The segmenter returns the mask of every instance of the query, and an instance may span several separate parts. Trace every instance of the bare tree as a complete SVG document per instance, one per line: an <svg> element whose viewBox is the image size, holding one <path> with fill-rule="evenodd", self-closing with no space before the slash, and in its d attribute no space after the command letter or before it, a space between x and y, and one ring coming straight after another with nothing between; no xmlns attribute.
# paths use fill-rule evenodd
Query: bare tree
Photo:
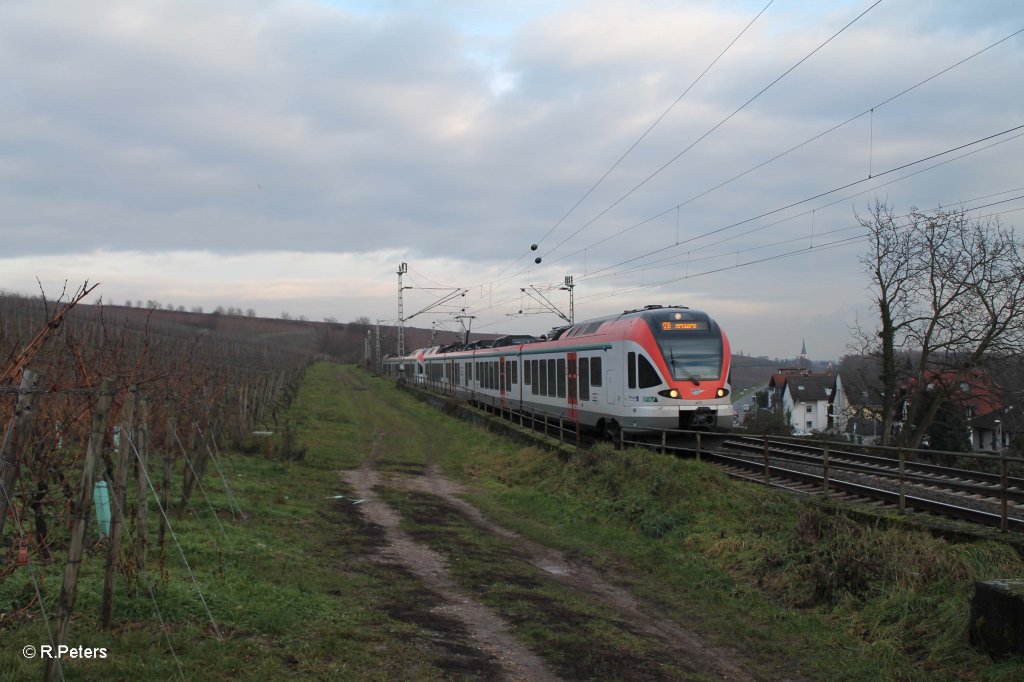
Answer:
<svg viewBox="0 0 1024 682"><path fill-rule="evenodd" d="M856 216L868 231L870 248L861 261L870 277L878 319L874 330L857 329L862 348L878 358L884 418L883 442L889 444L900 391L905 391L908 409L900 442L913 448L919 445L942 401L921 399L928 388L949 397L962 379L994 357L1008 357L1024 351L1024 247L1013 231L992 220L972 219L964 209L941 209L929 214L914 210L900 219L887 204L876 201L866 217ZM902 350L917 353L918 362L901 373L898 355Z"/></svg>

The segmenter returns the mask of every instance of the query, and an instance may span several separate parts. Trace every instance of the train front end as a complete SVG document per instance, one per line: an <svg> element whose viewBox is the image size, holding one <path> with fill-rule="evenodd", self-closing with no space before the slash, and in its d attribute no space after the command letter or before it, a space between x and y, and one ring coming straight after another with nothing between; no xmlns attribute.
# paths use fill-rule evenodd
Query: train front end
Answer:
<svg viewBox="0 0 1024 682"><path fill-rule="evenodd" d="M649 336L645 341L667 385L659 386L656 393L659 406L679 409L676 428L687 430L727 430L733 426L734 416L729 380L730 364L730 349L728 339L718 324L705 312L676 307L647 310L643 316Z"/></svg>

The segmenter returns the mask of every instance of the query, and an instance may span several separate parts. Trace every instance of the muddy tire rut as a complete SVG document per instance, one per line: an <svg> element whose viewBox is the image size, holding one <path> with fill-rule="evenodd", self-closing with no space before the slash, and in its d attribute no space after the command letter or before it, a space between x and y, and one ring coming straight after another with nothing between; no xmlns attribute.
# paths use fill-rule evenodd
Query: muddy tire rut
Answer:
<svg viewBox="0 0 1024 682"><path fill-rule="evenodd" d="M360 499L359 510L365 520L383 529L386 543L374 560L399 566L415 576L440 599L441 605L433 608L438 615L457 620L465 626L472 644L491 657L509 680L553 680L562 679L543 659L518 640L507 622L495 611L477 600L456 582L443 555L416 540L400 528L403 516L377 494L381 485L435 496L481 531L508 541L523 560L569 588L606 606L635 633L657 640L663 650L669 651L681 668L691 672L686 679L760 680L766 678L753 674L740 653L711 646L700 636L646 606L626 590L610 583L590 566L570 559L562 552L535 542L489 520L477 508L460 497L466 491L462 485L441 474L432 453L432 443L427 442L427 465L422 476L377 471L376 446L359 468L341 473L343 479Z"/></svg>

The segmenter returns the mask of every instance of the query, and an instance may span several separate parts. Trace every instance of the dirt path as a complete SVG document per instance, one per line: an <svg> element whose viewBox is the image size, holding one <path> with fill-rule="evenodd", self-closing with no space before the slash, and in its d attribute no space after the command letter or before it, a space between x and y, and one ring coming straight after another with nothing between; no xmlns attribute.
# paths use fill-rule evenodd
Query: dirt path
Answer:
<svg viewBox="0 0 1024 682"><path fill-rule="evenodd" d="M509 680L553 680L560 679L544 661L517 640L501 617L460 588L449 572L445 558L437 552L415 541L399 528L402 516L378 496L375 490L380 484L435 495L479 529L508 541L521 558L573 590L589 596L612 609L636 632L655 639L702 679L749 681L768 679L752 673L740 653L710 646L702 637L645 606L626 590L611 584L590 566L569 559L564 553L528 539L487 519L476 507L458 496L466 492L462 485L442 475L438 468L432 433L423 433L426 461L423 475L383 473L376 470L377 450L386 435L378 432L374 446L359 469L344 472L344 479L364 502L358 507L366 520L384 529L386 544L378 560L400 565L415 575L445 603L436 610L463 623L470 633L472 642L498 662Z"/></svg>
<svg viewBox="0 0 1024 682"><path fill-rule="evenodd" d="M423 581L424 585L436 593L446 604L438 610L461 622L466 626L479 647L494 657L510 680L559 680L542 660L518 641L498 615L459 588L448 572L445 559L438 553L414 541L399 528L400 516L376 495L375 488L380 482L380 474L374 468L375 457L372 452L358 469L345 472L343 478L362 501L359 508L366 520L383 528L386 536L386 544L381 553L382 560L400 565Z"/></svg>
<svg viewBox="0 0 1024 682"><path fill-rule="evenodd" d="M474 506L457 496L465 491L464 486L440 474L436 463L429 462L424 476L397 476L388 480L391 485L438 496L480 528L514 543L527 561L575 590L590 595L610 606L638 631L658 639L694 667L705 671L711 676L726 680L751 681L760 679L737 662L737 653L710 646L698 635L665 618L646 609L627 591L608 582L591 567L570 560L560 551L541 545L490 521Z"/></svg>

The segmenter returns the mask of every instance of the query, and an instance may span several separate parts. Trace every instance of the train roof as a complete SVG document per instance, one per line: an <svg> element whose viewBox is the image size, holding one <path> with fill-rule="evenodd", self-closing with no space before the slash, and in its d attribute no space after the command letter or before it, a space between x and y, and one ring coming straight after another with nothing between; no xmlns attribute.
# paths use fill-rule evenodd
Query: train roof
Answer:
<svg viewBox="0 0 1024 682"><path fill-rule="evenodd" d="M707 321L716 328L718 327L707 313L681 305L649 305L639 309L626 310L621 313L588 320L571 325L553 328L547 335L539 337L528 335L507 335L491 340L483 340L467 344L458 343L415 350L412 355L423 352L425 356L454 352L467 351L514 346L553 341L581 336L589 336L596 333L606 323L625 319L636 318L647 320L657 319L668 312L684 312L684 319L702 321Z"/></svg>

